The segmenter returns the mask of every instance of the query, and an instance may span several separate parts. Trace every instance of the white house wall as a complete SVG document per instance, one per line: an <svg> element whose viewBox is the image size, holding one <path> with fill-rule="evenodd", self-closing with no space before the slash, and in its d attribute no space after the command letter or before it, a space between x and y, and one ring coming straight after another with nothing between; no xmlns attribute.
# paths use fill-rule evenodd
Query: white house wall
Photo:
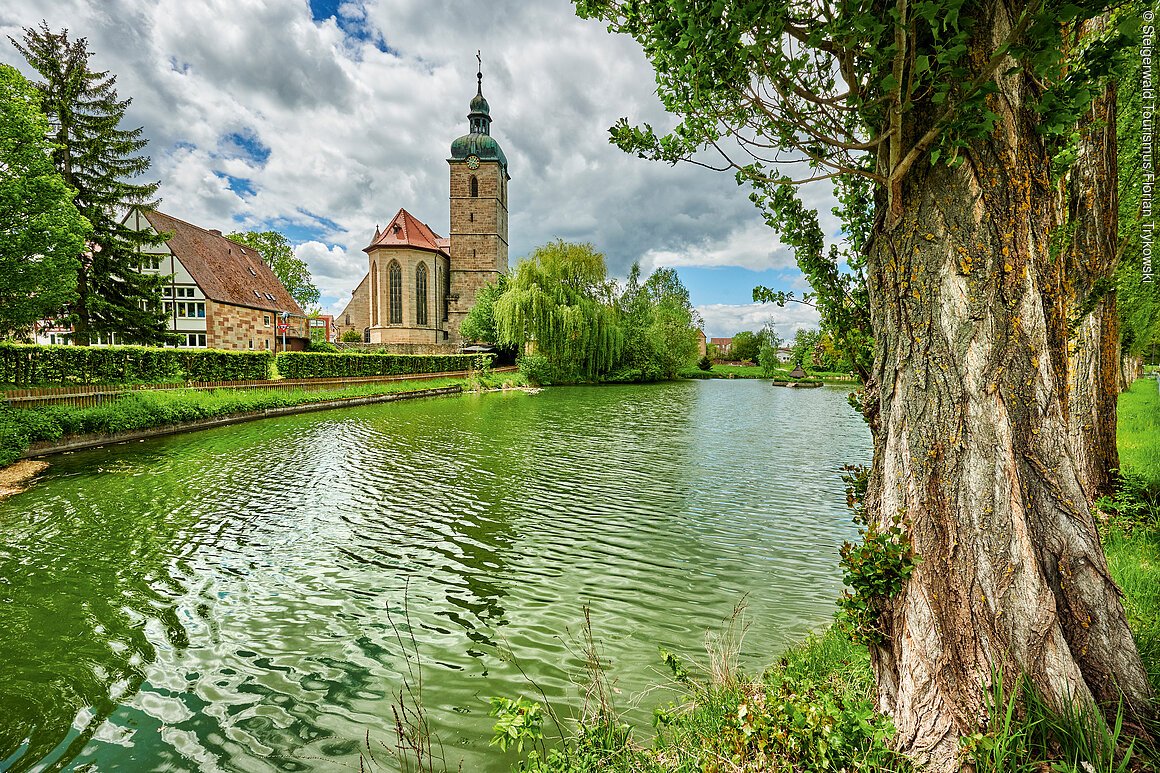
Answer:
<svg viewBox="0 0 1160 773"><path fill-rule="evenodd" d="M178 317L178 303L199 303L205 308L206 297L192 276L177 257L171 251L165 243L141 248L142 255L158 256L158 269L153 269L149 263L144 261L141 271L145 274L159 274L171 277L169 284L162 292L162 304L169 304L168 329L183 334L205 335L207 331L206 317ZM157 233L138 209L133 209L125 223L135 230ZM191 344L188 338L182 345L204 346L203 339L195 339Z"/></svg>

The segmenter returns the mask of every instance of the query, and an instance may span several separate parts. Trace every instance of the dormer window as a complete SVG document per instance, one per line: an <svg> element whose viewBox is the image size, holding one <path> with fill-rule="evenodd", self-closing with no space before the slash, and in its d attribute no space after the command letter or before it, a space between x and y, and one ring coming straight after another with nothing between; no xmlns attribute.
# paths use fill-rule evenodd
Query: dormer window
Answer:
<svg viewBox="0 0 1160 773"><path fill-rule="evenodd" d="M264 295L266 299L272 301L274 300L274 296L272 294L266 293Z"/></svg>
<svg viewBox="0 0 1160 773"><path fill-rule="evenodd" d="M248 269L250 274L255 277L257 276L257 272L256 271L253 267L249 267Z"/></svg>
<svg viewBox="0 0 1160 773"><path fill-rule="evenodd" d="M260 292L256 290L253 290L254 296L257 298L261 299L262 296Z"/></svg>

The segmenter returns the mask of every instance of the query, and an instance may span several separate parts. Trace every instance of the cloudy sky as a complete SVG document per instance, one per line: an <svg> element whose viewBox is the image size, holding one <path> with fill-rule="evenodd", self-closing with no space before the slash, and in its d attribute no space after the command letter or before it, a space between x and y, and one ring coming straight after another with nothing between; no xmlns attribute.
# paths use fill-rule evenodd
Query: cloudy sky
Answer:
<svg viewBox="0 0 1160 773"><path fill-rule="evenodd" d="M802 274L731 176L688 165L669 166L632 157L608 144L608 127L621 116L664 129L676 123L658 104L653 72L632 38L610 35L602 24L578 19L569 0L309 0L6 0L0 8L0 32L15 37L41 20L89 40L93 66L117 74L119 96L133 98L126 123L144 127L153 163L148 179L161 179L162 210L206 228L279 230L291 239L322 291L323 311L338 312L368 268L362 249L401 206L442 234L448 233L448 157L450 141L467 131L467 105L475 90L475 50L483 50L484 92L492 108L492 129L510 162L510 245L512 262L553 238L591 242L606 255L611 272L623 277L634 260L647 271L662 265L677 268L713 337L758 328L772 317L785 337L817 320L812 310L795 304L783 309L750 303L753 285L803 290ZM34 76L5 37L0 40L0 59ZM816 187L807 193L828 214L827 190Z"/></svg>

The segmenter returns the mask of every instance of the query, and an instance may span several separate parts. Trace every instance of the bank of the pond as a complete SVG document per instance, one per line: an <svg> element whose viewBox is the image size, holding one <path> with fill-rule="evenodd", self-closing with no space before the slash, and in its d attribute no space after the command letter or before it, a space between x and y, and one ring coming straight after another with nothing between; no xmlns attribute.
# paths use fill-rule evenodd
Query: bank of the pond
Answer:
<svg viewBox="0 0 1160 773"><path fill-rule="evenodd" d="M596 704L562 745L553 748L502 710L497 731L507 730L511 744L520 736L532 750L518 769L526 773L686 773L771 770L809 773L842 769L902 773L913 768L890 750L891 722L874 710L874 683L867 650L850 642L836 625L790 649L758 677L740 675L735 663L731 632L726 631L710 649L710 662L692 663L661 652L681 699L656 709L656 738L638 743L635 730L619 721L613 703ZM1160 394L1153 378L1140 379L1119 398L1118 442L1124 480L1117 498L1100 501L1101 535L1112 576L1121 589L1128 619L1149 677L1160 696ZM1082 770L1151 771L1160 761L1158 750L1137 743L1129 750L1117 727L1101 740L1081 717L1055 714L1032 699L1014 721L1004 715L1005 705L992 712L989 731L963 741L965 757L980 771ZM589 695L612 695L597 682ZM532 708L533 728L543 725ZM1006 684L1007 695L1021 693ZM1081 759L1093 766L1074 767Z"/></svg>
<svg viewBox="0 0 1160 773"><path fill-rule="evenodd" d="M792 380L790 368L779 368L768 374L760 366L730 365L716 364L708 372L695 367L686 368L678 373L681 378L694 379L768 379L780 381ZM857 386L861 382L857 377L847 373L807 370L806 381L818 381L829 384Z"/></svg>
<svg viewBox="0 0 1160 773"><path fill-rule="evenodd" d="M55 406L29 409L0 408L0 469L22 458L27 459L110 444L215 427L283 415L360 406L392 401L456 394L471 388L493 388L522 384L516 373L485 373L467 377L408 380L353 386L328 390L282 390L242 389L142 391L128 392L116 400L90 407ZM35 473L28 473L11 487L14 491Z"/></svg>

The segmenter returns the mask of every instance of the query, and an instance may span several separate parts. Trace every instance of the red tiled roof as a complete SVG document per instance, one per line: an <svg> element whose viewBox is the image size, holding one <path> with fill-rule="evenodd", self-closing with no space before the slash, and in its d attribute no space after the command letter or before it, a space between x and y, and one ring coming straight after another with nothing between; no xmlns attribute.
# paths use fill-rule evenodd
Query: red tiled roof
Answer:
<svg viewBox="0 0 1160 773"><path fill-rule="evenodd" d="M391 222L382 232L376 232L371 244L363 250L369 253L372 249L383 248L405 248L418 249L441 253L446 253L449 247L449 240L442 239L428 226L414 217L404 209L400 209Z"/></svg>
<svg viewBox="0 0 1160 773"><path fill-rule="evenodd" d="M730 345L732 341L732 337L726 338L715 337L710 339L710 342L715 345L721 346L722 345Z"/></svg>
<svg viewBox="0 0 1160 773"><path fill-rule="evenodd" d="M168 247L192 276L207 298L221 303L305 316L303 311L270 268L261 259L257 251L226 238L219 232L212 232L160 212L142 209L141 212L156 232L169 233Z"/></svg>

